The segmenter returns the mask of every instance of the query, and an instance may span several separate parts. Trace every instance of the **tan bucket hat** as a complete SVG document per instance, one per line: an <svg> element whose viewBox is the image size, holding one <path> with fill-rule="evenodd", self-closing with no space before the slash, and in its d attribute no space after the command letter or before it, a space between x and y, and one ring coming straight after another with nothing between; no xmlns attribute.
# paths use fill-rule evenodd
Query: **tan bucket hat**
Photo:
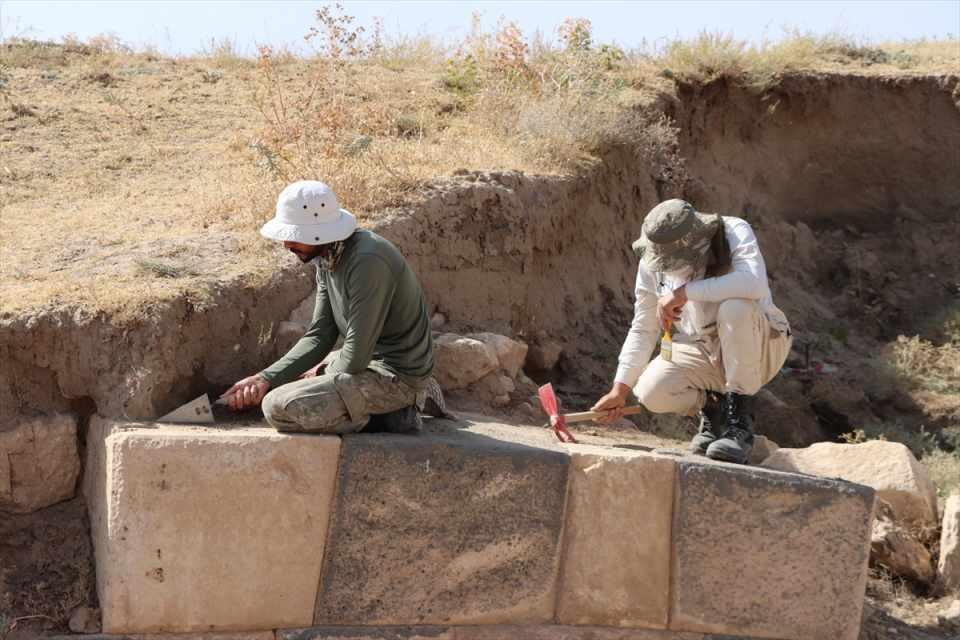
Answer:
<svg viewBox="0 0 960 640"><path fill-rule="evenodd" d="M690 203L680 199L671 199L658 204L645 217L640 238L633 243L632 248L647 268L653 272L666 272L688 267L700 268L707 264L712 239L722 224L719 216L698 213Z"/></svg>

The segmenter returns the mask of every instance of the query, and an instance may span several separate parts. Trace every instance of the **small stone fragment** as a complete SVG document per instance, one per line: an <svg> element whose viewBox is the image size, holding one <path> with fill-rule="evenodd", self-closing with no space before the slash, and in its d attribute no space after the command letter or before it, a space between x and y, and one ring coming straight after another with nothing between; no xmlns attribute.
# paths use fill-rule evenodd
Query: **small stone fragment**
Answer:
<svg viewBox="0 0 960 640"><path fill-rule="evenodd" d="M871 562L881 565L896 575L919 583L930 584L933 579L933 560L927 548L909 532L894 521L894 513L890 505L883 500L878 500L875 521L873 527L871 541Z"/></svg>
<svg viewBox="0 0 960 640"><path fill-rule="evenodd" d="M82 606L73 610L69 619L68 625L70 632L88 634L101 632L100 616L100 610Z"/></svg>

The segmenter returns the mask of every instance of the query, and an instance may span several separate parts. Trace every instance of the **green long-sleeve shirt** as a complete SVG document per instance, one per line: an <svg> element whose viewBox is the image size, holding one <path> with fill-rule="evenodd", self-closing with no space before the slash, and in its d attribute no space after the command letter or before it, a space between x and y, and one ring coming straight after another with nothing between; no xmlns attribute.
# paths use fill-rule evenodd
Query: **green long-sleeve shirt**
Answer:
<svg viewBox="0 0 960 640"><path fill-rule="evenodd" d="M328 373L359 373L369 368L387 374L394 374L408 384L419 388L431 373L434 365L432 335L428 312L420 284L404 258L392 243L368 230L358 229L347 240L344 251L332 272L317 268L317 297L312 323L304 335L284 356L260 373L275 387L294 380L329 354L340 335L345 339L338 357L326 368Z"/></svg>

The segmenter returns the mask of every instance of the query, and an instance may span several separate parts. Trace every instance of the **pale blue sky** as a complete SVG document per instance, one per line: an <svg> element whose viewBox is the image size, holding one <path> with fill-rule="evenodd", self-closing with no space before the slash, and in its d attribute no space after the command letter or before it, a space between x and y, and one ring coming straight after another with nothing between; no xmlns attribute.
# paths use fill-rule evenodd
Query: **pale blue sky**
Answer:
<svg viewBox="0 0 960 640"><path fill-rule="evenodd" d="M450 38L468 33L472 11L482 11L485 25L492 26L501 15L518 22L526 34L538 29L550 37L565 17L586 17L592 21L596 40L634 47L643 42L658 44L677 37L689 37L703 30L722 31L747 40L776 39L787 26L817 33L838 32L871 41L956 36L960 31L960 0L762 1L582 1L448 2L344 1L346 10L368 26L373 17L383 17L387 33L423 33ZM58 39L71 32L84 39L100 33L113 32L123 40L136 45L151 44L166 53L193 53L209 46L210 40L228 38L237 43L241 53L253 53L255 44L297 45L313 22L313 13L323 2L303 1L202 1L198 0L84 1L0 0L0 24L3 38L18 35L41 39Z"/></svg>

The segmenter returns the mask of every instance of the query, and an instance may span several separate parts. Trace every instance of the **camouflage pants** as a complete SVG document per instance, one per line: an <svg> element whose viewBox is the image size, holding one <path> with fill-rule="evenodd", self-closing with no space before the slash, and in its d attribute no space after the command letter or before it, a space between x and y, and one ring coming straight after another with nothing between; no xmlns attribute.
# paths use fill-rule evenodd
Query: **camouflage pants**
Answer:
<svg viewBox="0 0 960 640"><path fill-rule="evenodd" d="M388 413L414 404L418 390L397 378L369 370L355 375L343 373L319 375L315 377L295 381L274 389L265 396L262 402L263 413L268 423L279 431L336 434L354 433L361 430L367 423L371 414Z"/></svg>

